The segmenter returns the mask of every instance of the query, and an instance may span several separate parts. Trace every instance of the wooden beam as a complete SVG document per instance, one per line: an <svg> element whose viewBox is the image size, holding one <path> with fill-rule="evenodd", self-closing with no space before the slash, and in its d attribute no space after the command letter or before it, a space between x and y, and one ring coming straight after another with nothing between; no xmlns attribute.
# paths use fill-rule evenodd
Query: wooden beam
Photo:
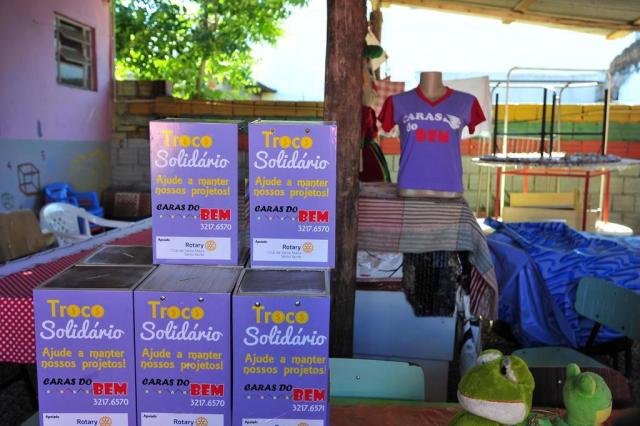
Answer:
<svg viewBox="0 0 640 426"><path fill-rule="evenodd" d="M606 39L609 40L613 40L617 39L622 38L632 33L633 32L629 31L623 30L625 31L614 31L608 34L607 33Z"/></svg>
<svg viewBox="0 0 640 426"><path fill-rule="evenodd" d="M520 0L511 10L515 12L524 13L525 13L530 6L537 0ZM509 24L515 21L513 20L515 19L503 19L502 23L507 24Z"/></svg>
<svg viewBox="0 0 640 426"><path fill-rule="evenodd" d="M365 0L327 0L327 31L325 85L325 120L337 121L337 193L336 236L336 267L332 274L331 297L331 328L330 332L331 356L350 357L353 351L353 320L355 297L355 279L357 252L357 205L360 140L363 54L367 26Z"/></svg>
<svg viewBox="0 0 640 426"><path fill-rule="evenodd" d="M635 23L621 23L617 21L597 18L577 18L565 16L559 16L538 12L527 11L527 13L523 13L502 7L480 5L451 0L391 0L382 4L394 4L428 8L448 12L452 12L496 18L505 21L519 21L551 25L566 26L575 28L608 30L615 31L640 31L640 24Z"/></svg>
<svg viewBox="0 0 640 426"><path fill-rule="evenodd" d="M520 0L512 9L513 11L524 12L534 3L538 0Z"/></svg>
<svg viewBox="0 0 640 426"><path fill-rule="evenodd" d="M632 33L632 31L624 30L620 31L614 31L608 34L606 37L609 40L613 40L624 37ZM640 18L638 18L631 22L631 25L638 26L640 26Z"/></svg>

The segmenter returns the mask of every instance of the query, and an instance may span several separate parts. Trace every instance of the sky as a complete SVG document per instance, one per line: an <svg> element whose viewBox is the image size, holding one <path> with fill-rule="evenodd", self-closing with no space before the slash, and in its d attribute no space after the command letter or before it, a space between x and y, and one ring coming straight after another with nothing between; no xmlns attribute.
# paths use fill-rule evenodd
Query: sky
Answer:
<svg viewBox="0 0 640 426"><path fill-rule="evenodd" d="M614 57L635 40L634 35L611 41L602 36L519 23L503 24L500 20L439 12L431 10L401 6L382 8L383 17L382 46L390 57L382 69L382 76L390 75L393 80L406 82L409 87L415 85L420 71L440 70L452 78L464 75L505 75L512 66L535 67L607 69ZM275 46L257 46L254 52L257 63L254 69L254 78L278 91L277 99L318 101L323 99L325 50L326 42L326 0L310 0L307 7L295 9L283 26L285 32Z"/></svg>

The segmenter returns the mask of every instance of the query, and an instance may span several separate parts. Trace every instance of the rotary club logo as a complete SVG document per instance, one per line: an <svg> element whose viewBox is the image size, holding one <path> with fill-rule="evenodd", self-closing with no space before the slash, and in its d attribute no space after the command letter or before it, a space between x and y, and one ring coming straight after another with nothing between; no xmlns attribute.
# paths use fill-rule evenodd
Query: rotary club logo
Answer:
<svg viewBox="0 0 640 426"><path fill-rule="evenodd" d="M202 417L198 417L195 422L195 426L208 426L208 421L206 418Z"/></svg>
<svg viewBox="0 0 640 426"><path fill-rule="evenodd" d="M99 426L112 426L112 419L108 416L102 416L99 420Z"/></svg>
<svg viewBox="0 0 640 426"><path fill-rule="evenodd" d="M313 252L314 248L313 244L310 242L305 242L302 246L302 248L303 252L308 254Z"/></svg>
<svg viewBox="0 0 640 426"><path fill-rule="evenodd" d="M205 247L207 251L215 251L217 247L216 242L213 240L209 240L205 242Z"/></svg>

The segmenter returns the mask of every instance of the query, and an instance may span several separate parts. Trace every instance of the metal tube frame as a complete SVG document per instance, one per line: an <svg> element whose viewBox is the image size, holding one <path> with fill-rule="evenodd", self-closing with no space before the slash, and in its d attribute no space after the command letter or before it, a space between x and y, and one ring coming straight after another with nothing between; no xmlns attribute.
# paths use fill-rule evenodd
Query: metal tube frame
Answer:
<svg viewBox="0 0 640 426"><path fill-rule="evenodd" d="M602 151L606 153L608 145L610 93L611 85L611 74L609 70L597 69L548 68L542 67L538 68L522 67L512 67L507 74L505 91L504 115L503 134L502 153L506 158L508 147L509 107L509 100L510 88L512 81L512 76L515 72L528 71L544 71L586 73L598 73L606 75L605 108L605 117L607 118L603 124L603 134ZM496 198L494 216L499 217L504 207L505 174L506 168L502 166L497 169ZM601 212L603 203L605 187L606 187L605 181L609 181L605 175L601 181L600 202ZM547 85L552 85L553 81L543 83ZM563 84L568 84L568 81L564 81ZM540 87L541 83L534 87Z"/></svg>

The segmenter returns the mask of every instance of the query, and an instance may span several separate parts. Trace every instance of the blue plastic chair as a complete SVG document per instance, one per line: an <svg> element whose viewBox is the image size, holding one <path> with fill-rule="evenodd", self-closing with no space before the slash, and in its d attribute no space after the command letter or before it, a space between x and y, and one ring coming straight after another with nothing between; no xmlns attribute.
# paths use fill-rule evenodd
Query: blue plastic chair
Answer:
<svg viewBox="0 0 640 426"><path fill-rule="evenodd" d="M425 401L425 394L424 374L421 367L403 362L377 360L342 358L330 358L330 397L387 399Z"/></svg>
<svg viewBox="0 0 640 426"><path fill-rule="evenodd" d="M524 359L530 367L558 367L573 362L582 367L605 368L607 367L587 355L616 354L621 351L625 351L625 372L628 377L631 370L632 354L631 347L632 339L640 340L640 318L637 314L640 309L640 294L606 280L590 277L586 277L579 282L576 296L575 309L581 315L594 321L594 325L586 346L579 352L571 348L557 347L545 347L521 349L513 353ZM623 334L622 338L599 344L595 344L596 337L602 325ZM614 356L614 368L617 368L617 356Z"/></svg>
<svg viewBox="0 0 640 426"><path fill-rule="evenodd" d="M95 192L76 192L68 183L57 182L48 185L44 187L45 199L45 203L47 204L55 202L63 202L83 208L95 216L104 217L104 209L100 206L97 193Z"/></svg>

